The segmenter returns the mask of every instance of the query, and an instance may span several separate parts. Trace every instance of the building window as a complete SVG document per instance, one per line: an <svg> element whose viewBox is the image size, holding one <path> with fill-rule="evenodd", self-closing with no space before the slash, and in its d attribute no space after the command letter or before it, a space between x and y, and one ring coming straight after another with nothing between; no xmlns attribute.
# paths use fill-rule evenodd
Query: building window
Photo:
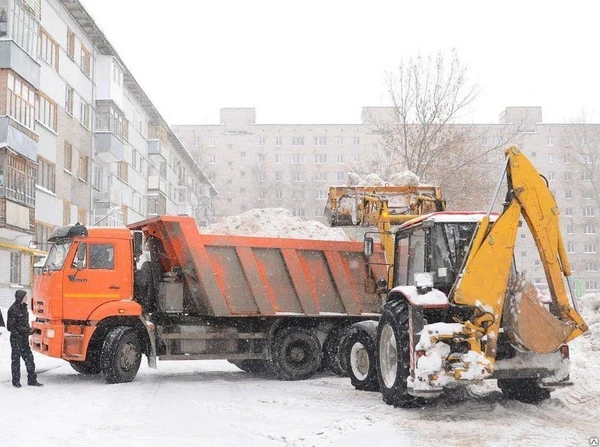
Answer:
<svg viewBox="0 0 600 447"><path fill-rule="evenodd" d="M216 155L212 154L211 153L208 157L208 163L213 165L216 164Z"/></svg>
<svg viewBox="0 0 600 447"><path fill-rule="evenodd" d="M566 245L567 253L571 254L575 253L575 244L571 242L568 242Z"/></svg>
<svg viewBox="0 0 600 447"><path fill-rule="evenodd" d="M43 244L47 243L47 241L50 235L54 230L54 226L40 222L35 222L35 240L38 244ZM47 248L41 247L43 250Z"/></svg>
<svg viewBox="0 0 600 447"><path fill-rule="evenodd" d="M588 280L590 281L586 281L585 284L586 291L592 291L598 290L599 287L598 286L599 282L595 280Z"/></svg>
<svg viewBox="0 0 600 447"><path fill-rule="evenodd" d="M264 146L265 144L265 138L263 137L259 137L259 145Z"/></svg>
<svg viewBox="0 0 600 447"><path fill-rule="evenodd" d="M306 180L306 174L303 172L295 171L297 172L293 172L292 179L293 182L305 182Z"/></svg>
<svg viewBox="0 0 600 447"><path fill-rule="evenodd" d="M573 215L573 209L571 208L565 208L565 216L570 217L574 216Z"/></svg>
<svg viewBox="0 0 600 447"><path fill-rule="evenodd" d="M292 146L304 146L305 142L304 137L292 137Z"/></svg>
<svg viewBox="0 0 600 447"><path fill-rule="evenodd" d="M275 192L275 198L278 199L282 199L283 197L283 193L282 189L276 189Z"/></svg>
<svg viewBox="0 0 600 447"><path fill-rule="evenodd" d="M117 174L119 178L125 182L129 181L128 180L128 166L127 162L123 161L122 161L118 163L118 170Z"/></svg>
<svg viewBox="0 0 600 447"><path fill-rule="evenodd" d="M567 225L566 228L566 234L573 234L574 232L574 230L573 225ZM525 234L522 234L522 238L524 235Z"/></svg>
<svg viewBox="0 0 600 447"><path fill-rule="evenodd" d="M210 137L209 140L209 144L208 142L209 147L213 148L216 147L216 139L214 137Z"/></svg>
<svg viewBox="0 0 600 447"><path fill-rule="evenodd" d="M547 146L554 146L553 140L553 136L548 136L547 139Z"/></svg>
<svg viewBox="0 0 600 447"><path fill-rule="evenodd" d="M356 154L353 157L353 163L357 164L360 163L360 155Z"/></svg>
<svg viewBox="0 0 600 447"><path fill-rule="evenodd" d="M119 87L122 87L124 78L124 72L117 62L113 58L112 71L112 79L115 84Z"/></svg>
<svg viewBox="0 0 600 447"><path fill-rule="evenodd" d="M325 216L325 210L322 208L317 208L314 213L314 216L318 218L321 218Z"/></svg>
<svg viewBox="0 0 600 447"><path fill-rule="evenodd" d="M586 217L595 217L595 208L593 207L584 207L583 210L583 216Z"/></svg>
<svg viewBox="0 0 600 447"><path fill-rule="evenodd" d="M339 136L337 137L336 138L336 142L337 146L343 146L344 142L344 141L343 137Z"/></svg>
<svg viewBox="0 0 600 447"><path fill-rule="evenodd" d="M0 195L12 200L32 207L35 206L35 175L36 171L34 162L18 155L10 152L5 148L0 151Z"/></svg>
<svg viewBox="0 0 600 447"><path fill-rule="evenodd" d="M314 139L316 147L317 146L326 146L327 144L327 137L321 136L319 137L315 137Z"/></svg>
<svg viewBox="0 0 600 447"><path fill-rule="evenodd" d="M282 173L280 172L275 172L275 181L277 182L281 182L282 180Z"/></svg>
<svg viewBox="0 0 600 447"><path fill-rule="evenodd" d="M19 77L9 71L7 78L8 83L7 88L8 92L7 105L7 111L10 116L20 123L33 130L35 115L35 90L29 84L25 82Z"/></svg>
<svg viewBox="0 0 600 447"><path fill-rule="evenodd" d="M555 172L550 172L548 176L548 180L550 181L554 181L556 179L556 175Z"/></svg>
<svg viewBox="0 0 600 447"><path fill-rule="evenodd" d="M302 154L296 154L292 155L292 164L304 164L304 155Z"/></svg>
<svg viewBox="0 0 600 447"><path fill-rule="evenodd" d="M74 91L73 88L68 85L66 85L65 92L65 110L69 115L73 116Z"/></svg>
<svg viewBox="0 0 600 447"><path fill-rule="evenodd" d="M247 156L246 155L246 153L247 152L244 151L240 152L240 156L243 157Z"/></svg>
<svg viewBox="0 0 600 447"><path fill-rule="evenodd" d="M327 155L325 154L319 154L315 155L315 163L318 164L326 164L327 162Z"/></svg>
<svg viewBox="0 0 600 447"><path fill-rule="evenodd" d="M323 182L327 181L327 173L315 173L314 176L314 180L317 182Z"/></svg>
<svg viewBox="0 0 600 447"><path fill-rule="evenodd" d="M597 252L596 248L596 244L592 243L588 244L584 244L584 253L595 253Z"/></svg>
<svg viewBox="0 0 600 447"><path fill-rule="evenodd" d="M63 200L63 226L68 226L71 222L71 205L69 201L65 200Z"/></svg>
<svg viewBox="0 0 600 447"><path fill-rule="evenodd" d="M328 197L328 192L324 190L318 190L316 194L316 199L319 200L326 200Z"/></svg>
<svg viewBox="0 0 600 447"><path fill-rule="evenodd" d="M91 107L90 105L82 101L80 107L80 122L86 129L90 129L90 125Z"/></svg>
<svg viewBox="0 0 600 447"><path fill-rule="evenodd" d="M263 190L259 190L259 192L258 196L259 200L264 200L266 196L266 192Z"/></svg>
<svg viewBox="0 0 600 447"><path fill-rule="evenodd" d="M94 165L93 174L93 184L94 188L98 190L102 190L103 188L103 177L104 175L102 166Z"/></svg>
<svg viewBox="0 0 600 447"><path fill-rule="evenodd" d="M343 172L337 172L337 181L340 182L344 182L345 180L345 173Z"/></svg>
<svg viewBox="0 0 600 447"><path fill-rule="evenodd" d="M48 161L40 157L37 158L38 163L37 176L37 184L41 187L45 189L54 193L55 191L55 173L56 169L55 164Z"/></svg>
<svg viewBox="0 0 600 447"><path fill-rule="evenodd" d="M263 154L258 154L259 163L265 163L265 155Z"/></svg>
<svg viewBox="0 0 600 447"><path fill-rule="evenodd" d="M565 172L564 177L565 181L572 181L573 175L572 177L572 172Z"/></svg>
<svg viewBox="0 0 600 447"><path fill-rule="evenodd" d="M282 162L282 154L276 154L275 157L275 163L277 164L281 164Z"/></svg>
<svg viewBox="0 0 600 447"><path fill-rule="evenodd" d="M584 233L587 234L596 234L595 227L593 224L586 224L585 226Z"/></svg>
<svg viewBox="0 0 600 447"><path fill-rule="evenodd" d="M80 59L80 66L83 72L89 77L91 73L91 61L90 52L82 45L81 44Z"/></svg>
<svg viewBox="0 0 600 447"><path fill-rule="evenodd" d="M591 199L593 195L593 191L591 190L584 190L582 194L584 199Z"/></svg>
<svg viewBox="0 0 600 447"><path fill-rule="evenodd" d="M554 163L554 154L548 154L548 163Z"/></svg>
<svg viewBox="0 0 600 447"><path fill-rule="evenodd" d="M587 171L583 171L585 172L582 172L582 181L592 181L592 173Z"/></svg>
<svg viewBox="0 0 600 447"><path fill-rule="evenodd" d="M360 137L356 136L354 137L353 138L353 145L355 146L359 146L360 144ZM487 144L487 139L486 141L486 146Z"/></svg>
<svg viewBox="0 0 600 447"><path fill-rule="evenodd" d="M24 8L21 1L11 1L12 6L8 22L10 23L9 30L11 38L31 56L35 58L37 51L37 45L39 37L39 23L28 9ZM0 2L5 5L6 1ZM8 21L4 19L4 22Z"/></svg>
<svg viewBox="0 0 600 447"><path fill-rule="evenodd" d="M344 155L341 154L337 156L337 163L339 164L343 164L344 162Z"/></svg>
<svg viewBox="0 0 600 447"><path fill-rule="evenodd" d="M71 144L65 141L64 146L64 169L69 172L73 172L73 148Z"/></svg>
<svg viewBox="0 0 600 447"><path fill-rule="evenodd" d="M264 171L263 171L259 173L258 177L258 181L261 182L266 182L267 177L267 173Z"/></svg>
<svg viewBox="0 0 600 447"><path fill-rule="evenodd" d="M564 164L570 164L571 160L571 156L568 154L564 154L564 161L563 159Z"/></svg>
<svg viewBox="0 0 600 447"><path fill-rule="evenodd" d="M57 131L56 118L56 103L40 93L38 93L35 98L37 103L36 106L36 119L45 126L51 129L55 132Z"/></svg>
<svg viewBox="0 0 600 447"><path fill-rule="evenodd" d="M591 262L586 262L586 271L593 272L598 271L598 264L597 262L593 262L589 261Z"/></svg>
<svg viewBox="0 0 600 447"><path fill-rule="evenodd" d="M565 193L565 199L569 200L572 199L572 191L570 190L566 190Z"/></svg>
<svg viewBox="0 0 600 447"><path fill-rule="evenodd" d="M42 60L43 60L51 66L57 71L59 70L59 46L57 42L51 37L45 29L40 28L40 33L39 54Z"/></svg>
<svg viewBox="0 0 600 447"><path fill-rule="evenodd" d="M276 137L275 138L275 145L277 146L281 146L282 144L282 137L278 136Z"/></svg>
<svg viewBox="0 0 600 447"><path fill-rule="evenodd" d="M305 210L302 208L294 208L292 211L293 216L300 217L304 217L305 215Z"/></svg>
<svg viewBox="0 0 600 447"><path fill-rule="evenodd" d="M89 160L88 156L83 155L79 155L79 166L78 175L79 179L83 180L83 181L87 182L89 177L88 171L89 167Z"/></svg>
<svg viewBox="0 0 600 447"><path fill-rule="evenodd" d="M21 261L22 257L20 252L10 252L10 284L21 284L22 279L21 274Z"/></svg>
<svg viewBox="0 0 600 447"><path fill-rule="evenodd" d="M583 154L583 163L586 164L591 164L593 163L592 156L591 154Z"/></svg>
<svg viewBox="0 0 600 447"><path fill-rule="evenodd" d="M70 29L68 27L67 32L67 53L70 58L74 60L75 56L75 36L74 32Z"/></svg>
<svg viewBox="0 0 600 447"><path fill-rule="evenodd" d="M84 225L88 224L87 223L87 218L88 214L86 209L84 208L78 207L78 222Z"/></svg>

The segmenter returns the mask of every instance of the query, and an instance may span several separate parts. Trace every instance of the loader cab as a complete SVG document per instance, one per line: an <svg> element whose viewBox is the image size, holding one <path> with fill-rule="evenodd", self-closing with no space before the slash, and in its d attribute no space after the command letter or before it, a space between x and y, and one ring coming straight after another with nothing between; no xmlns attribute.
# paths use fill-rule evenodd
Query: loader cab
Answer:
<svg viewBox="0 0 600 447"><path fill-rule="evenodd" d="M401 226L395 235L394 286L413 285L414 273L427 272L432 273L434 282L433 286L447 294L454 284L467 253L478 223L483 216L479 213L464 213L458 214L443 212L431 214L414 219Z"/></svg>

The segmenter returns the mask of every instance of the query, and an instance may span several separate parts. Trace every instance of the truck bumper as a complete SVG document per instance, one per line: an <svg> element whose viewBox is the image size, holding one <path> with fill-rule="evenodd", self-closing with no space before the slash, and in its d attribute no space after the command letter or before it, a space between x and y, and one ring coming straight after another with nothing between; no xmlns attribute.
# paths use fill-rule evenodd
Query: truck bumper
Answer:
<svg viewBox="0 0 600 447"><path fill-rule="evenodd" d="M52 357L61 358L70 361L82 361L86 359L87 348L92 335L96 328L94 326L72 325L64 325L60 322L37 322L33 321L32 326L35 330L30 342L32 349L38 352Z"/></svg>

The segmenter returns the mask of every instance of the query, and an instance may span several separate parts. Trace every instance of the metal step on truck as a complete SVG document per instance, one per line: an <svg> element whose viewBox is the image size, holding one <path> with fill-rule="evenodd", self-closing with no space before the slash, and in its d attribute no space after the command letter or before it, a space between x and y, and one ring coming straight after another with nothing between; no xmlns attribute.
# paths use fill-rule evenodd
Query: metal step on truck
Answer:
<svg viewBox="0 0 600 447"><path fill-rule="evenodd" d="M335 241L201 234L193 218L162 215L122 228L73 225L56 229L48 241L52 243L45 265L35 281L32 303L34 333L31 339L32 349L43 354L67 360L76 371L83 374L102 374L108 383L128 382L135 378L143 355L147 356L149 365L156 368L157 360L226 359L247 372L269 371L282 380L308 379L324 365L341 375L345 373L341 351L342 334L355 322L378 318L382 300L375 292L374 278L385 276L383 251L375 252L382 262L367 261L361 242Z"/></svg>

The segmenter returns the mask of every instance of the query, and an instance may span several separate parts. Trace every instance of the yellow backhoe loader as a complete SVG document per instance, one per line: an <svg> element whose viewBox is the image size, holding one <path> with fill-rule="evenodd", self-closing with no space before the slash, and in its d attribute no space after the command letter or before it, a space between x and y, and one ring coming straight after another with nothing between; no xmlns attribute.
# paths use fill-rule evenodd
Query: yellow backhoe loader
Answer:
<svg viewBox="0 0 600 447"><path fill-rule="evenodd" d="M411 406L423 399L435 398L446 388L495 379L505 396L533 403L548 397L553 389L569 385L569 351L567 343L587 330L587 326L577 311L570 291L569 276L571 272L559 226L559 210L545 180L515 146L506 149L506 165L495 194L499 192L505 173L508 189L502 213L474 213L438 212L414 218L400 226L396 233L391 257L386 260L393 268L379 322L362 322L360 336L350 337L347 344L350 378L356 389L381 391L384 402L397 406ZM516 270L513 257L520 218L525 220L536 244L549 286L550 299L546 299ZM365 237L365 253L370 253L374 244L373 239Z"/></svg>

